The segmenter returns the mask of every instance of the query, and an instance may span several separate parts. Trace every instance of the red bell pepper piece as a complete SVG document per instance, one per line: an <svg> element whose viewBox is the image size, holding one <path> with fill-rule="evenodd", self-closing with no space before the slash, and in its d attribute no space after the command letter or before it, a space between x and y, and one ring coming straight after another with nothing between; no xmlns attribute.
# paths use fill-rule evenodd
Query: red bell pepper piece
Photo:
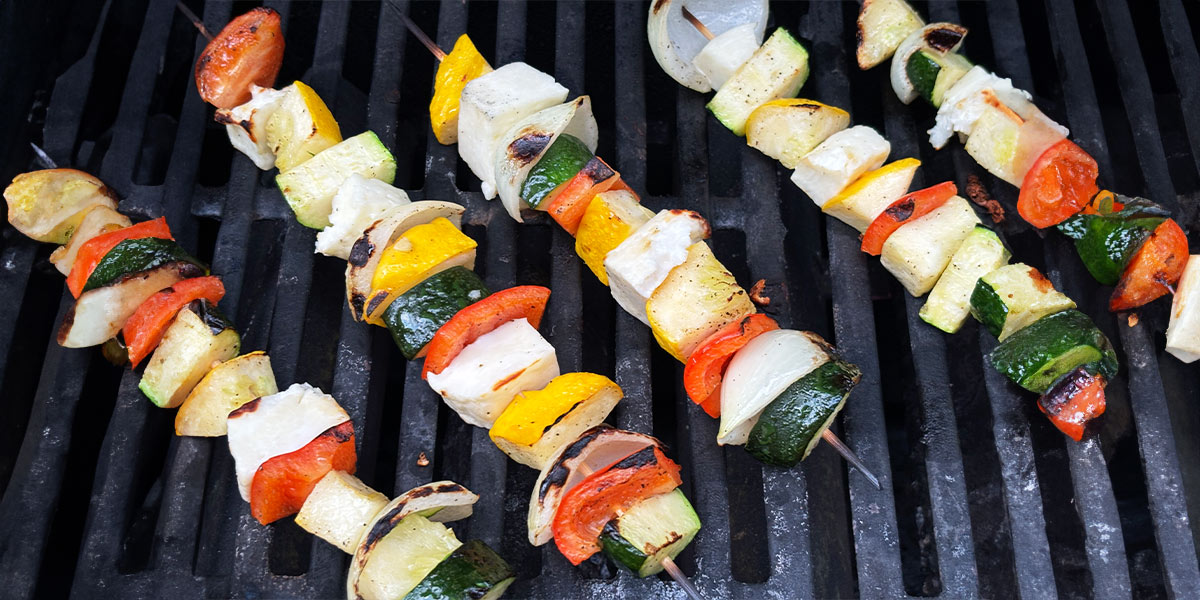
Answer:
<svg viewBox="0 0 1200 600"><path fill-rule="evenodd" d="M179 311L190 302L201 298L215 305L223 298L226 289L218 276L208 276L181 280L170 287L156 293L142 303L124 325L122 330L131 364L134 368L158 346L167 328Z"/></svg>
<svg viewBox="0 0 1200 600"><path fill-rule="evenodd" d="M957 188L953 182L944 182L928 188L909 193L893 203L875 218L864 234L861 247L863 251L875 256L880 255L886 240L895 231L905 224L915 220L937 209L957 193Z"/></svg>
<svg viewBox="0 0 1200 600"><path fill-rule="evenodd" d="M1175 220L1167 219L1161 223L1143 243L1125 268L1110 300L1110 311L1130 310L1150 302L1173 290L1182 275L1189 257L1187 237Z"/></svg>
<svg viewBox="0 0 1200 600"><path fill-rule="evenodd" d="M1081 441L1087 424L1104 413L1106 408L1106 400L1104 389L1106 383L1103 376L1090 374L1082 366L1064 377L1038 400L1038 408L1064 433L1076 441Z"/></svg>
<svg viewBox="0 0 1200 600"><path fill-rule="evenodd" d="M173 239L165 219L161 217L154 220L144 222L96 236L80 246L70 272L67 278L67 285L73 296L78 298L92 273L103 257L119 243L128 239L152 238Z"/></svg>
<svg viewBox="0 0 1200 600"><path fill-rule="evenodd" d="M540 286L517 286L493 294L460 310L448 321L440 327L429 343L422 371L422 378L426 379L429 373L441 373L463 349L481 336L510 321L525 318L535 328L539 327L551 289Z"/></svg>
<svg viewBox="0 0 1200 600"><path fill-rule="evenodd" d="M563 497L552 522L552 529L556 545L562 554L574 565L578 565L601 549L598 539L606 523L643 499L674 490L681 482L679 466L664 455L657 446L649 446L589 476L568 491Z"/></svg>
<svg viewBox="0 0 1200 600"><path fill-rule="evenodd" d="M598 157L593 157L573 178L552 192L548 200L547 211L571 236L575 235L588 205L593 197L608 190L620 181L619 174Z"/></svg>
<svg viewBox="0 0 1200 600"><path fill-rule="evenodd" d="M765 314L756 313L747 316L739 321L723 326L703 341L689 357L684 370L684 385L688 395L694 403L701 405L709 416L716 418L720 417L720 388L725 370L736 352L752 339L765 332L778 329L778 324Z"/></svg>
<svg viewBox="0 0 1200 600"><path fill-rule="evenodd" d="M1080 147L1066 138L1050 147L1038 158L1026 174L1022 183L1018 199L1018 213L1034 227L1043 228L1058 224L1080 211L1097 192L1098 167L1096 161Z"/></svg>
<svg viewBox="0 0 1200 600"><path fill-rule="evenodd" d="M327 430L296 451L271 458L260 466L252 481L250 496L251 514L263 525L297 513L312 490L322 477L332 470L344 471L353 474L356 468L355 436L352 421L348 421Z"/></svg>

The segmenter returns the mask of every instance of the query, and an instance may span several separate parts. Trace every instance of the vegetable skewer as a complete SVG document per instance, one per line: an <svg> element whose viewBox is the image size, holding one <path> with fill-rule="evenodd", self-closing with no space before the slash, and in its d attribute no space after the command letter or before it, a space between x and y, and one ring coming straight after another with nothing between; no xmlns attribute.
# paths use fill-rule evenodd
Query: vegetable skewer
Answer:
<svg viewBox="0 0 1200 600"><path fill-rule="evenodd" d="M725 94L722 104L754 104L745 125L749 145L795 169L791 180L827 213L864 232L862 250L881 257L881 263L915 296L931 293L919 316L933 326L953 334L970 313L1002 341L990 358L993 365L1020 386L1042 394L1038 405L1063 432L1079 441L1087 423L1104 412L1103 386L1117 371L1116 355L1106 337L1037 271L1025 265L1007 265L1010 255L995 233L981 226L975 213L950 181L906 194L920 161L905 158L884 166L891 145L869 126L848 128L849 113L809 100L787 100L782 82L791 76L785 71L755 68L752 57L771 53L766 43L744 61L727 84L711 83L720 89L708 107L737 135L741 130L725 118L717 101ZM966 30L951 28L927 33L926 46L948 52L956 48ZM1054 127L1042 126L1031 139L1053 142ZM912 20L891 13L879 21L897 26ZM653 22L664 17L652 7L648 29L652 38L657 30ZM701 21L681 6L681 16L695 29ZM873 7L900 5L903 0L875 0ZM716 37L694 59L719 43ZM881 50L873 47L867 55L877 55Z"/></svg>
<svg viewBox="0 0 1200 600"><path fill-rule="evenodd" d="M821 432L820 438L830 442L832 447L865 476L875 487L880 488L879 480L865 465L829 428L825 427ZM436 58L442 60L446 55L412 20L393 4L389 2L389 6L401 17L407 27L417 38L421 40ZM578 219L570 218L565 221L555 212L551 201L549 209L551 216L560 222L572 235L576 235L582 215ZM530 175L525 184L525 190L530 187L530 181L534 180L534 175L543 163L551 161L550 156L558 156L553 153L557 146L552 143L542 159L533 167L534 171ZM568 167L568 172L572 169L583 169L582 173L587 170L587 156L591 155L586 148L580 148L576 151L581 152L581 158ZM713 39L713 34L684 7L684 15L709 39ZM624 303L621 305L633 314L640 317L639 313L645 313L640 310L640 302L635 300L633 306L628 306ZM568 192L563 190L571 190L569 184L560 183L558 188L553 189L550 194L558 193L560 197ZM594 186L587 193L603 193L605 188L598 188ZM529 203L540 209L541 200L535 201L531 199ZM578 203L581 212L589 200L585 199ZM614 295L620 303L621 298L614 286ZM620 177L613 171L610 177ZM607 267L609 261L602 256ZM609 283L605 278L601 278L605 283ZM646 303L647 311L651 304ZM597 275L601 275L601 271L597 271ZM594 174L591 178L596 179ZM564 140L569 139L564 136ZM594 156L591 160L596 160ZM648 320L643 317L643 321ZM551 180L555 182L560 180Z"/></svg>

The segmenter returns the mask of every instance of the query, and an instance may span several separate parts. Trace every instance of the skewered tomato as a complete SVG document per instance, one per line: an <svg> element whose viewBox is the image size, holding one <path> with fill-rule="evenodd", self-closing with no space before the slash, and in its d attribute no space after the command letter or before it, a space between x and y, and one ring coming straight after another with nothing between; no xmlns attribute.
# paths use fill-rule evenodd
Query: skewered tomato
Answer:
<svg viewBox="0 0 1200 600"><path fill-rule="evenodd" d="M738 321L720 328L699 345L689 358L684 371L684 385L689 397L703 408L708 415L714 418L720 417L720 388L725 370L736 352L752 339L762 333L779 328L778 324L765 314L758 313L750 315Z"/></svg>
<svg viewBox="0 0 1200 600"><path fill-rule="evenodd" d="M129 239L151 238L174 239L164 217L140 223L122 229L99 235L86 242L77 252L75 262L67 278L67 285L73 296L78 298L95 268L106 254L122 241Z"/></svg>
<svg viewBox="0 0 1200 600"><path fill-rule="evenodd" d="M217 36L210 41L198 59L195 68L196 86L202 99L218 108L230 109L251 100L251 84L269 88L273 86L282 63L285 47L279 12L265 7L257 7L237 17L228 23Z"/></svg>
<svg viewBox="0 0 1200 600"><path fill-rule="evenodd" d="M552 524L555 543L562 554L574 565L579 564L601 549L599 535L608 522L643 499L670 491L681 485L680 467L664 455L658 446L649 446L589 476L566 493L559 506Z"/></svg>
<svg viewBox="0 0 1200 600"><path fill-rule="evenodd" d="M440 373L449 365L462 349L483 335L510 321L524 318L536 329L539 325L550 293L550 289L540 286L517 286L493 294L461 310L440 327L429 344L421 376L425 380L430 373Z"/></svg>
<svg viewBox="0 0 1200 600"><path fill-rule="evenodd" d="M1099 190L1097 185L1098 169L1096 161L1081 148L1066 138L1047 149L1026 174L1021 187L1018 200L1018 213L1034 227L1043 228L1058 224L1081 210Z"/></svg>
<svg viewBox="0 0 1200 600"><path fill-rule="evenodd" d="M342 471L353 474L356 468L355 438L352 421L346 421L325 431L303 447L293 452L273 457L260 465L253 478L250 495L250 503L253 516L263 525L298 512L315 485L331 470Z"/></svg>
<svg viewBox="0 0 1200 600"><path fill-rule="evenodd" d="M1089 374L1085 368L1081 367L1064 377L1038 400L1038 408L1064 433L1076 441L1081 441L1087 425L1091 420L1105 413L1106 401L1104 390L1105 378L1101 375Z"/></svg>
<svg viewBox="0 0 1200 600"><path fill-rule="evenodd" d="M877 256L881 254L885 242L890 235L902 226L916 220L941 206L958 192L954 182L944 182L928 188L909 193L893 203L875 218L864 234L861 249L872 255Z"/></svg>
<svg viewBox="0 0 1200 600"><path fill-rule="evenodd" d="M189 303L198 299L204 299L215 306L223 298L225 290L220 278L215 276L207 276L182 280L155 294L142 303L135 312L125 323L122 331L131 365L135 367L158 346L166 329L180 310Z"/></svg>
<svg viewBox="0 0 1200 600"><path fill-rule="evenodd" d="M1141 306L1154 300L1173 290L1182 275L1188 259L1188 240L1178 223L1172 219L1167 219L1158 226L1128 263L1110 299L1110 310L1115 311L1127 310Z"/></svg>

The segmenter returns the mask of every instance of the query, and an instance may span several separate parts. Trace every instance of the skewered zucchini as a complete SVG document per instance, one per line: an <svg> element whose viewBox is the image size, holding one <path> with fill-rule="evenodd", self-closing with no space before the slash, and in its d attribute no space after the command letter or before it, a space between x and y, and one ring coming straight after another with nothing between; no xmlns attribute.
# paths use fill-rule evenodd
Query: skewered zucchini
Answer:
<svg viewBox="0 0 1200 600"><path fill-rule="evenodd" d="M663 569L662 562L665 557L675 558L690 543L701 527L701 522L682 490L676 489L669 492L647 498L636 504L617 518L606 524L599 538L605 554L640 577L645 577L659 572Z"/></svg>
<svg viewBox="0 0 1200 600"><path fill-rule="evenodd" d="M1001 342L1021 329L1049 314L1075 308L1075 302L1055 289L1052 283L1034 268L1020 262L998 268L980 277L971 295L971 313Z"/></svg>
<svg viewBox="0 0 1200 600"><path fill-rule="evenodd" d="M310 159L277 175L276 180L277 185L301 224L314 229L322 229L329 226L333 199L338 190L352 174L378 179L389 184L393 182L396 166L395 159L374 133L367 131L325 149Z"/></svg>
<svg viewBox="0 0 1200 600"><path fill-rule="evenodd" d="M240 348L240 337L229 320L205 300L197 300L180 310L147 365L138 387L155 405L165 408L173 408L179 406L196 385L214 366L236 356Z"/></svg>
<svg viewBox="0 0 1200 600"><path fill-rule="evenodd" d="M972 294L979 278L1007 264L1011 255L994 231L978 224L963 241L952 257L949 265L938 279L919 314L922 320L948 333L956 333L970 313Z"/></svg>
<svg viewBox="0 0 1200 600"><path fill-rule="evenodd" d="M775 99L794 97L807 79L809 71L807 50L782 27L776 30L751 57L732 76L718 91L707 106L717 119L736 135L744 136L747 119L753 111L764 103Z"/></svg>
<svg viewBox="0 0 1200 600"><path fill-rule="evenodd" d="M861 372L856 366L834 357L794 382L764 409L750 432L746 447L747 452L764 463L784 467L792 467L807 457L843 406L847 397L860 380Z"/></svg>
<svg viewBox="0 0 1200 600"><path fill-rule="evenodd" d="M992 366L1023 388L1042 395L1061 377L1080 367L1085 367L1089 373L1100 374L1108 381L1117 373L1119 363L1115 351L1106 336L1081 312L1071 309L1045 316L1002 341L989 356Z"/></svg>

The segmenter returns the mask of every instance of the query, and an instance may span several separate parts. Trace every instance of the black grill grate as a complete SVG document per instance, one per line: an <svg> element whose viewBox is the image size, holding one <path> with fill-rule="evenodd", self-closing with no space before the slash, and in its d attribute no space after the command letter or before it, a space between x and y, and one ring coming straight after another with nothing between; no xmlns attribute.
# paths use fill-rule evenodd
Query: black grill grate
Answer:
<svg viewBox="0 0 1200 600"><path fill-rule="evenodd" d="M1103 432L1082 445L1063 440L1022 394L984 363L993 340L972 324L952 338L933 331L915 317L920 306L861 251L854 231L821 215L776 166L709 119L702 96L680 88L657 69L644 38L646 4L639 2L396 2L445 47L466 30L495 65L522 59L554 75L574 93L591 93L602 132L600 150L653 209L686 206L712 220L716 253L744 283L766 278L771 313L788 326L815 330L830 339L865 373L838 426L845 439L882 478L879 492L825 448L792 471L761 467L741 451L713 445L717 424L690 406L679 387L681 367L653 346L649 330L620 310L576 258L571 239L544 217L515 225L498 204L483 201L453 148L440 146L425 133L433 62L392 12L372 2L278 2L290 43L281 80L302 78L322 94L348 134L370 127L397 154L397 184L416 198L448 199L466 204L465 231L480 241L480 272L492 288L538 282L554 289L544 329L565 371L586 369L614 376L628 396L611 418L616 425L657 435L672 445L705 529L679 561L708 597L1147 597L1200 595L1192 506L1200 511L1199 370L1163 354L1164 303L1142 311L1136 328L1105 311L1106 292L1085 276L1060 235L1043 238L1015 220L1001 226L1017 258L1043 268L1121 348L1125 369L1112 383ZM209 259L226 284L225 306L244 332L244 348L269 350L281 385L303 380L332 391L359 426L360 477L381 490L402 491L430 479L455 478L483 496L464 533L497 547L519 570L513 597L680 596L669 581L633 579L598 561L573 569L554 549L533 549L525 542L524 513L535 472L510 466L483 430L462 425L399 355L384 331L354 322L344 308L341 262L311 254L314 233L297 224L267 176L233 153L191 86L190 66L203 44L169 0L110 0L99 6L72 7L62 68L47 63L48 107L21 136L6 136L10 156L31 137L58 162L92 170L123 195L122 211L142 217L166 215L182 244ZM51 336L68 303L45 248L5 228L0 246L0 577L14 597L338 596L348 559L289 522L259 527L237 494L223 440L172 437L173 412L157 410L142 398L135 374L109 367L96 351L60 349ZM1030 91L1100 163L1104 183L1146 195L1181 212L1195 249L1200 152L1200 64L1193 29L1200 12L1183 1L918 2L929 20L961 21L971 29L966 52ZM977 173L1012 213L1015 191L985 175L960 148L934 153L923 140L930 113L896 102L882 69L858 73L850 49L855 2L773 2L772 22L796 31L811 49L813 73L802 94L851 109L856 122L877 126L893 142L893 156L920 156L925 183ZM213 30L252 4L194 0L189 4ZM24 80L30 96L4 110L25 115L37 83ZM32 29L15 10L2 24ZM422 451L433 465L416 466Z"/></svg>

